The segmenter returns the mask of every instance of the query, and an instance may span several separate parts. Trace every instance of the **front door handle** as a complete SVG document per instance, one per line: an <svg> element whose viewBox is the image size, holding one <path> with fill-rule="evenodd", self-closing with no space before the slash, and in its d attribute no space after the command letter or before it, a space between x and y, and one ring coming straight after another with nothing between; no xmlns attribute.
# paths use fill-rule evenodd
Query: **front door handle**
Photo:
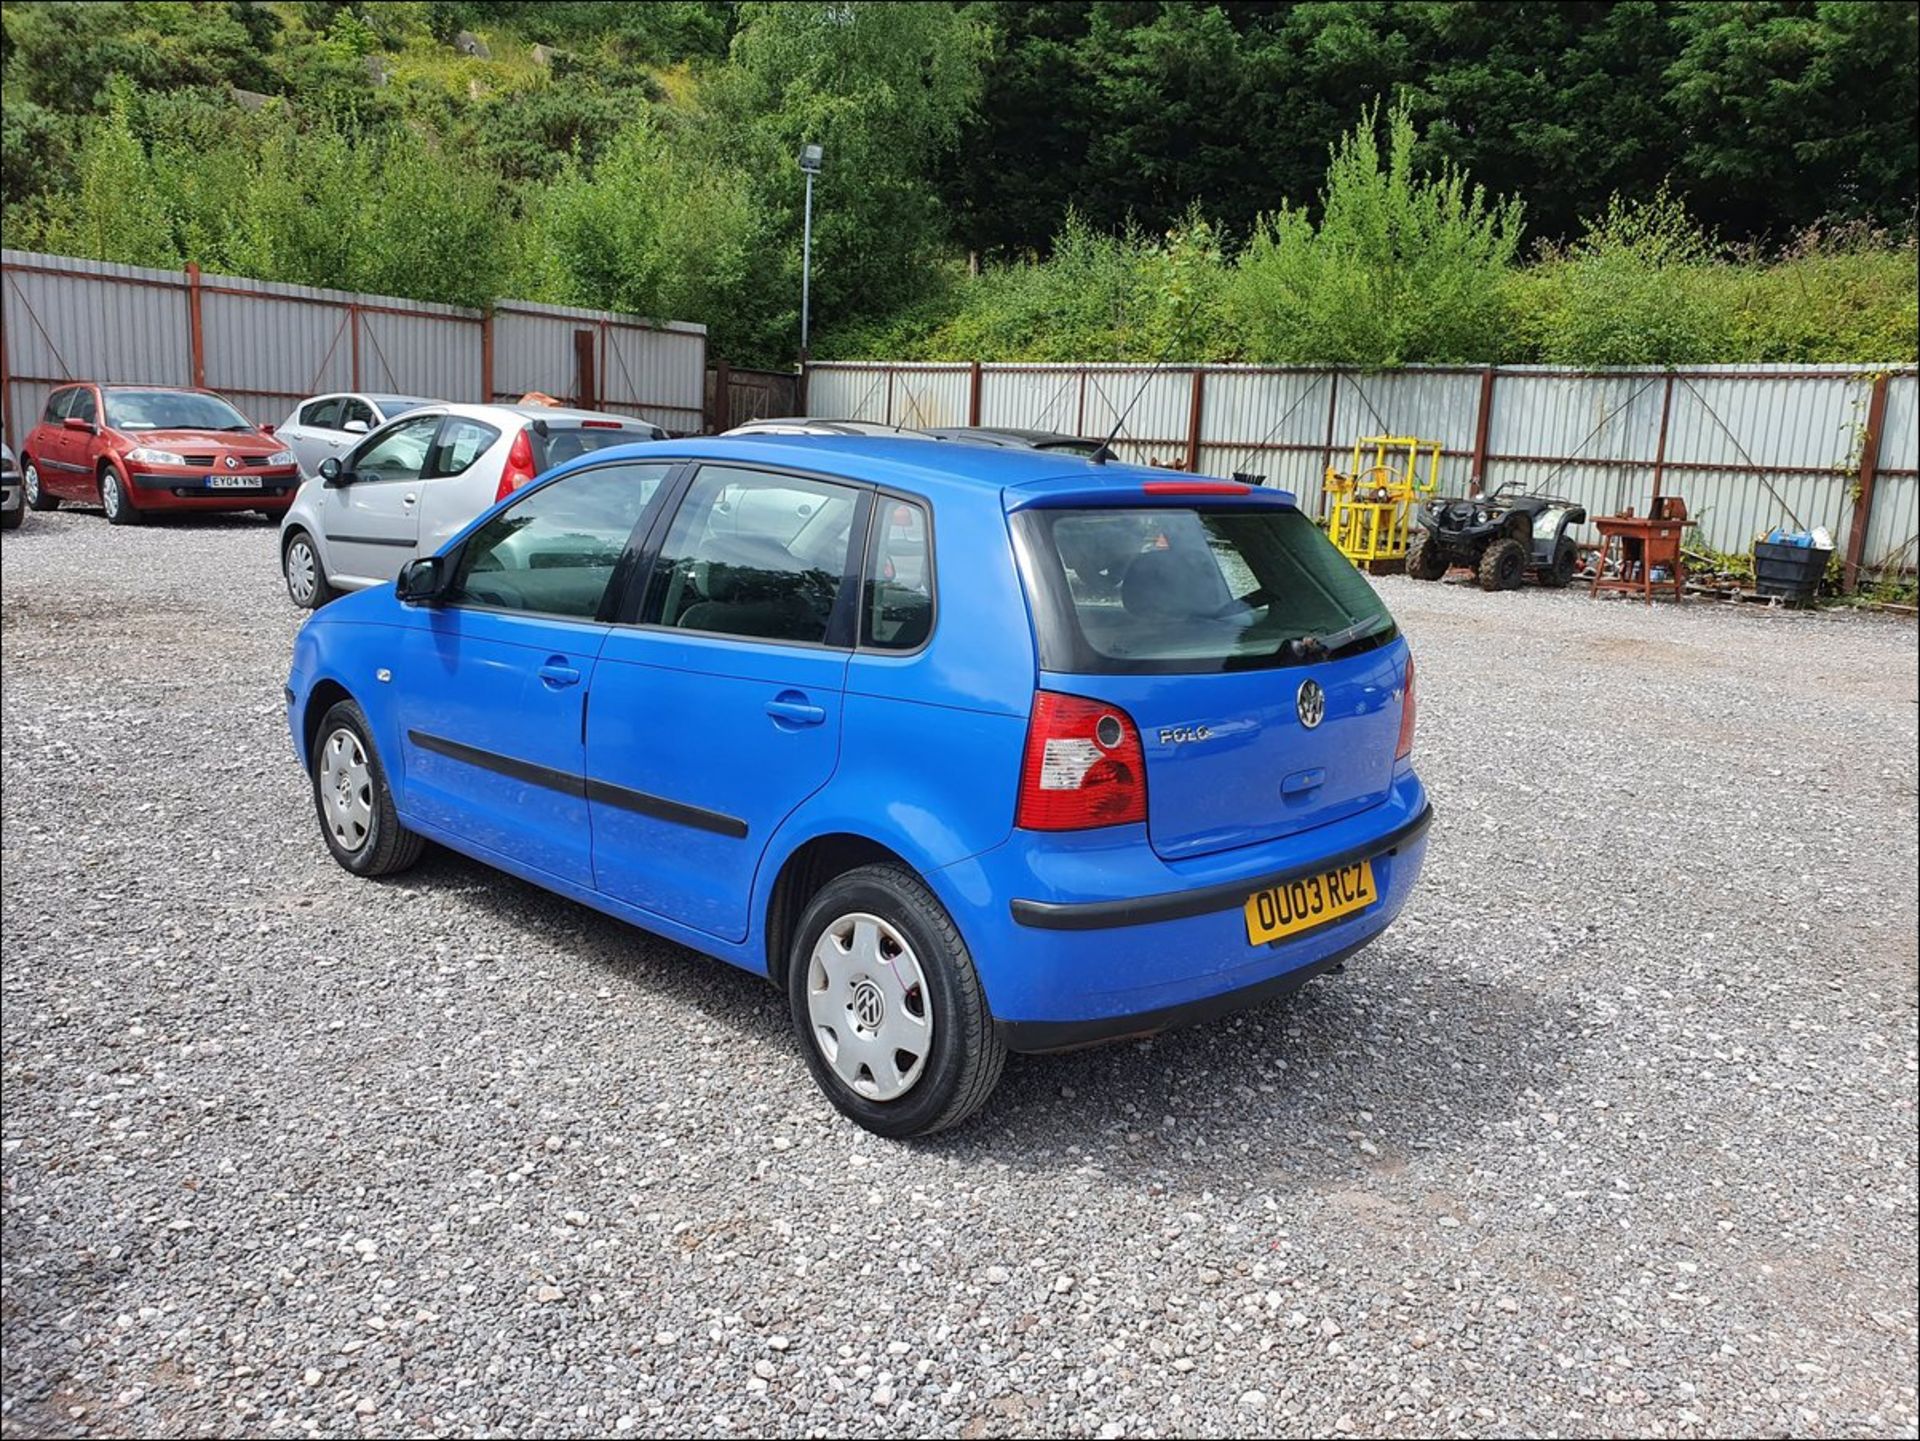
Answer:
<svg viewBox="0 0 1920 1441"><path fill-rule="evenodd" d="M558 689L578 684L582 678L579 670L566 663L565 657L555 655L539 668L537 673L544 685L551 689Z"/></svg>
<svg viewBox="0 0 1920 1441"><path fill-rule="evenodd" d="M826 710L809 702L803 692L787 691L766 702L764 711L783 728L819 725L826 721Z"/></svg>
<svg viewBox="0 0 1920 1441"><path fill-rule="evenodd" d="M403 504L408 505L413 505L416 501L416 495L413 493L408 493L403 496Z"/></svg>

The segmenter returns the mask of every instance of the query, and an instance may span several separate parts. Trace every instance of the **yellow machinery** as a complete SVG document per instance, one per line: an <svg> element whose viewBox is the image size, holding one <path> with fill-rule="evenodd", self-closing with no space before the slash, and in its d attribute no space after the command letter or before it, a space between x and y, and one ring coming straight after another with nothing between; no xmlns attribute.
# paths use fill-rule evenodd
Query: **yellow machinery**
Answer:
<svg viewBox="0 0 1920 1441"><path fill-rule="evenodd" d="M1394 568L1405 561L1412 510L1420 497L1436 491L1442 442L1402 436L1371 436L1356 440L1349 471L1328 467L1323 485L1329 509L1328 534L1336 548L1358 567L1369 570ZM1424 461L1425 481L1420 476Z"/></svg>

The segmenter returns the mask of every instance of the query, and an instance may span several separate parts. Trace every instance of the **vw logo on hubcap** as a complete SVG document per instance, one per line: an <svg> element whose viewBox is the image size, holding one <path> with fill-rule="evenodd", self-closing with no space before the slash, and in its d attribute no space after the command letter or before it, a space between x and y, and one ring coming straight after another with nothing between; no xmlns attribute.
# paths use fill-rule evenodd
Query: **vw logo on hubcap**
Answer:
<svg viewBox="0 0 1920 1441"><path fill-rule="evenodd" d="M855 1019L860 1028L872 1032L878 1028L885 1014L885 999L879 988L870 980L863 979L855 986L852 1007Z"/></svg>
<svg viewBox="0 0 1920 1441"><path fill-rule="evenodd" d="M1315 680L1309 679L1302 682L1298 690L1296 703L1298 716L1303 726L1310 730L1318 727L1324 718L1326 701L1323 689Z"/></svg>

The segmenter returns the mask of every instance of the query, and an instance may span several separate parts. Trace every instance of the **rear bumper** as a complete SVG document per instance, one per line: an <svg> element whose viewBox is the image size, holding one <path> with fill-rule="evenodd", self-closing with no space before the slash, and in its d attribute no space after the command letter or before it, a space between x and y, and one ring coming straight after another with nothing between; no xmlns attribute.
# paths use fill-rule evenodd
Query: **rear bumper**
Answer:
<svg viewBox="0 0 1920 1441"><path fill-rule="evenodd" d="M1423 862L1431 811L1419 781L1409 771L1397 781L1387 802L1355 816L1277 842L1172 864L1155 858L1140 828L1116 827L1069 841L1017 831L1005 845L935 873L935 886L968 942L1000 1034L1014 1051L1053 1050L1150 1032L1251 1006L1286 993L1371 943L1390 925L1410 897ZM1248 941L1243 905L1256 891L1365 859L1372 864L1378 899L1364 910L1277 942L1255 945Z"/></svg>
<svg viewBox="0 0 1920 1441"><path fill-rule="evenodd" d="M283 512L290 507L301 482L297 467L248 477L257 483L245 489L214 490L197 483L197 474L177 476L136 471L130 474L136 504L144 511L201 511L254 510Z"/></svg>

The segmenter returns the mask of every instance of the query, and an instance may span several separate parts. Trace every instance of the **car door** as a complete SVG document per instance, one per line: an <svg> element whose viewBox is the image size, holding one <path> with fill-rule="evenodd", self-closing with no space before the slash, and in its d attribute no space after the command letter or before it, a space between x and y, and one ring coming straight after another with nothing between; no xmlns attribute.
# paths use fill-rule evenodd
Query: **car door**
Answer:
<svg viewBox="0 0 1920 1441"><path fill-rule="evenodd" d="M99 445L100 414L97 394L91 386L77 386L66 412L66 419L84 421L91 429L78 429L63 423L61 434L59 485L58 492L71 499L90 503L99 501L95 452Z"/></svg>
<svg viewBox="0 0 1920 1441"><path fill-rule="evenodd" d="M66 496L71 494L68 483L72 470L73 432L65 431L64 420L78 392L77 387L56 390L50 395L40 426L30 438L28 461L33 464L41 491L49 496Z"/></svg>
<svg viewBox="0 0 1920 1441"><path fill-rule="evenodd" d="M804 800L827 782L837 763L843 695L856 608L848 556L865 528L870 494L857 486L759 469L704 463L691 475L628 623L616 626L601 650L585 744L595 887L607 895L730 941L745 938L754 873L772 833Z"/></svg>
<svg viewBox="0 0 1920 1441"><path fill-rule="evenodd" d="M437 412L407 416L371 436L342 459L342 471L336 482L323 487L319 510L330 575L350 585L378 584L392 579L414 552L417 535L420 478L444 414Z"/></svg>
<svg viewBox="0 0 1920 1441"><path fill-rule="evenodd" d="M349 439L339 428L345 396L329 396L308 402L296 411L294 423L281 429L277 436L295 451L303 476L315 475L322 460L338 452Z"/></svg>
<svg viewBox="0 0 1920 1441"><path fill-rule="evenodd" d="M593 884L584 774L583 728L599 650L610 626L602 614L616 575L631 569L630 540L674 463L612 464L578 472L526 492L473 533L450 558L453 569L445 602L425 612L422 624L405 632L400 663L393 668L403 729L403 807L409 816L500 857L581 887Z"/></svg>

